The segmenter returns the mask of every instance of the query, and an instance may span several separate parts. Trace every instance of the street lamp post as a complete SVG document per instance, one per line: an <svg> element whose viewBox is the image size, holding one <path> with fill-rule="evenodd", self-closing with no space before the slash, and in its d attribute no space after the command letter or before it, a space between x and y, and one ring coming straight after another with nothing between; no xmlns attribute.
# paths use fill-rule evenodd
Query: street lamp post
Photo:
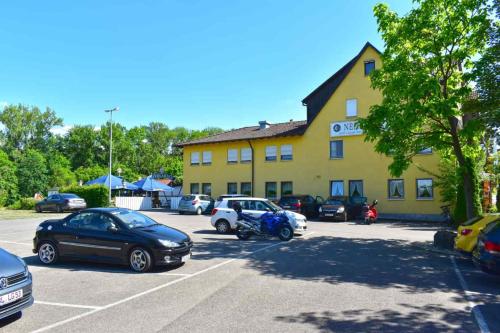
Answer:
<svg viewBox="0 0 500 333"><path fill-rule="evenodd" d="M111 187L112 181L111 182L112 172L112 129L113 123L112 116L113 112L118 112L120 108L116 107L115 108L107 110L105 110L106 113L110 113L110 143L109 162L109 175L108 180L109 190L108 201L109 199L109 204L111 204L111 195L112 185Z"/></svg>

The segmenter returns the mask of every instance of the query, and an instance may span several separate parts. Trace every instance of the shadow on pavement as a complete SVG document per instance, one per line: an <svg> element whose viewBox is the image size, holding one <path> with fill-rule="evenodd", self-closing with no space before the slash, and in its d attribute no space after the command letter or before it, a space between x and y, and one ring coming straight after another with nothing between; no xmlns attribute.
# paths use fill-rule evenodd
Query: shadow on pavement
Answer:
<svg viewBox="0 0 500 333"><path fill-rule="evenodd" d="M3 319L0 319L0 328L4 327L11 324L16 321L22 318L22 312L18 312L18 313Z"/></svg>

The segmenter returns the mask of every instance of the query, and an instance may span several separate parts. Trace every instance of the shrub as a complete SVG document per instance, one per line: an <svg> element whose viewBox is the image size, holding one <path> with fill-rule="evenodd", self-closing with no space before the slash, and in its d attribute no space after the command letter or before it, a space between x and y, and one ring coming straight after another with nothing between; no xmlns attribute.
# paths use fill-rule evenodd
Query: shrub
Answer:
<svg viewBox="0 0 500 333"><path fill-rule="evenodd" d="M11 209L20 210L33 210L35 206L36 200L32 198L21 198L8 207Z"/></svg>
<svg viewBox="0 0 500 333"><path fill-rule="evenodd" d="M102 185L91 185L89 186L73 186L65 187L60 190L61 193L73 193L79 196L85 200L88 208L99 207L105 207L109 206L108 199L108 188Z"/></svg>

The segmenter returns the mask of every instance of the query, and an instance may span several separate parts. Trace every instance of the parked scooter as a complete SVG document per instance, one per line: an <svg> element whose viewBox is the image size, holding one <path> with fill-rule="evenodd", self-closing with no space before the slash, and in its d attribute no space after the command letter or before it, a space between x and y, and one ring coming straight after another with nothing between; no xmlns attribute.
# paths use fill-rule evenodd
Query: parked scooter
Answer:
<svg viewBox="0 0 500 333"><path fill-rule="evenodd" d="M252 235L261 236L277 236L283 241L288 241L292 239L294 235L294 230L290 224L287 216L284 211L275 213L269 212L264 213L260 218L255 218L242 212L242 207L238 202L234 202L233 208L239 216L236 222L237 227L236 234L239 239L244 240L249 239Z"/></svg>
<svg viewBox="0 0 500 333"><path fill-rule="evenodd" d="M378 213L376 208L374 207L378 204L378 200L374 200L370 206L366 201L364 205L362 209L362 213L364 218L364 224L371 224L377 221Z"/></svg>

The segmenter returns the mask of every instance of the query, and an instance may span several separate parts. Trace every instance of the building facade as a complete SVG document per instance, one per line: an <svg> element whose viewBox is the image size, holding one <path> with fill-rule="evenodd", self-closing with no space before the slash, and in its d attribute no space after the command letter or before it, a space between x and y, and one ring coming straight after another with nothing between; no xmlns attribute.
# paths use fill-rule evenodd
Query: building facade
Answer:
<svg viewBox="0 0 500 333"><path fill-rule="evenodd" d="M307 108L307 120L273 124L262 121L257 126L245 127L198 140L183 143L184 165L184 193L204 193L215 197L221 194L241 193L274 199L286 194L309 194L325 198L331 195L367 196L369 200L378 199L381 216L435 219L439 217L441 203L434 177L423 170L429 170L436 174L440 157L429 149L424 150L414 157L413 164L399 177L392 177L387 169L391 159L376 152L373 144L364 141L364 136L355 119L368 116L370 106L382 102L382 93L371 88L369 75L370 71L381 66L380 52L368 42L355 57L304 99L303 103Z"/></svg>

